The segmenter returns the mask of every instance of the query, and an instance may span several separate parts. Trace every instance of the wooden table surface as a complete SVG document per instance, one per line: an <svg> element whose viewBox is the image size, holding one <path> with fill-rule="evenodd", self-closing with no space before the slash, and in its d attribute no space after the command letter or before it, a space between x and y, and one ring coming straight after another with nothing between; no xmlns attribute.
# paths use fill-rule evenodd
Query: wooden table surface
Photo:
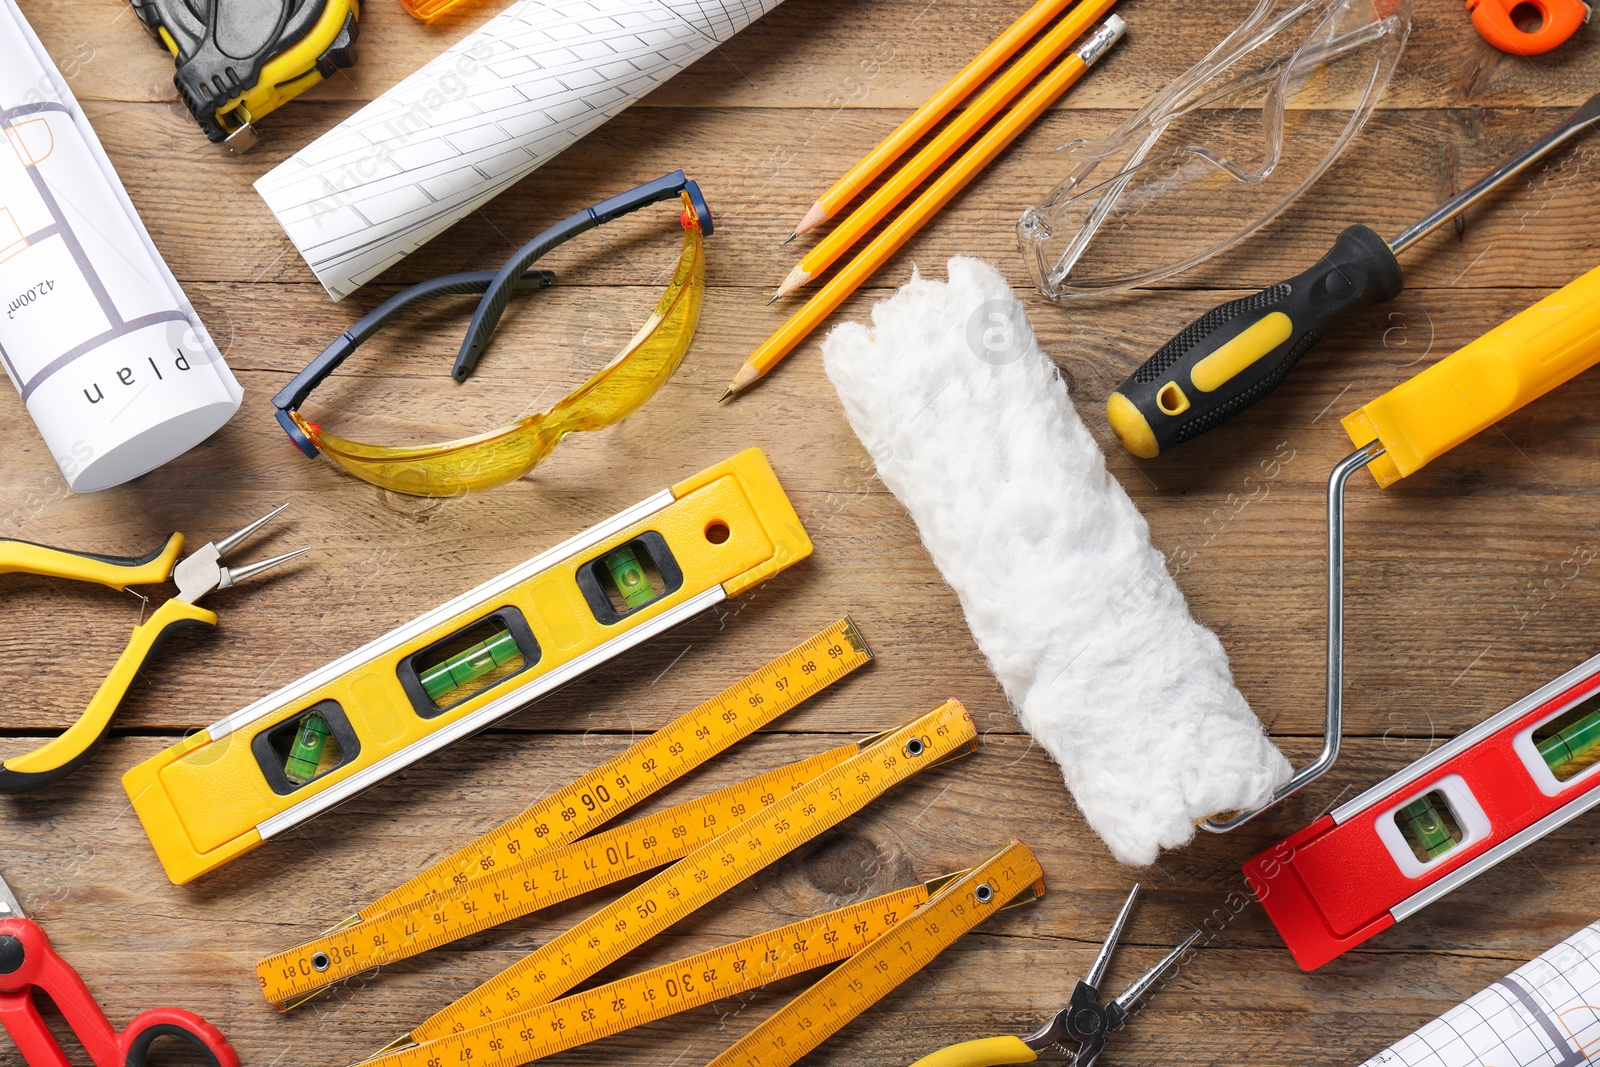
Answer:
<svg viewBox="0 0 1600 1067"><path fill-rule="evenodd" d="M25 13L65 71L159 247L245 385L244 408L214 439L130 485L71 496L15 396L1 398L0 535L111 553L143 553L174 528L203 541L288 501L293 507L256 555L310 544L304 563L212 599L221 631L177 639L135 688L109 744L65 783L0 803L5 875L118 1024L157 1003L190 1007L222 1026L249 1065L350 1064L594 909L588 898L391 967L287 1016L260 1001L253 962L312 934L848 611L876 649L878 662L658 800L670 802L907 719L953 694L971 706L986 740L983 754L916 779L608 972L612 976L976 861L1016 836L1042 857L1050 896L982 927L806 1060L813 1065L902 1065L951 1040L1031 1029L1064 1003L1133 880L1150 890L1108 978L1114 992L1198 924L1208 931L1193 962L1161 987L1102 1063L1355 1064L1600 915L1593 818L1579 819L1454 895L1313 974L1301 974L1241 882L1240 861L1597 651L1600 596L1596 429L1600 376L1587 374L1386 492L1359 477L1350 492L1346 747L1336 768L1305 794L1229 837L1204 834L1143 872L1118 866L1083 823L1051 762L1021 732L904 511L875 478L808 344L755 393L718 408L722 382L785 312L763 301L796 252L779 244L814 196L1018 14L1022 0L793 0L342 304L331 303L249 186L258 176L490 15L491 2L423 28L388 0L365 5L358 67L266 119L257 149L232 159L210 146L174 98L170 64L121 0L21 0ZM1317 750L1322 712L1324 479L1349 446L1337 418L1596 264L1597 142L1579 143L1406 256L1407 294L1336 331L1271 401L1170 458L1134 462L1116 446L1099 413L1107 392L1165 338L1211 304L1299 271L1353 220L1392 234L1555 123L1600 83L1594 28L1549 56L1517 60L1480 42L1458 0L1413 0L1415 31L1383 105L1349 153L1296 207L1242 249L1153 292L1060 310L1033 292L1014 246L1012 222L1063 176L1054 146L1105 129L1210 48L1251 5L1125 0L1129 39L842 310L857 319L919 266L934 274L956 252L988 257L1011 278L1117 476L1142 509L1196 616L1222 637L1242 691L1294 761ZM169 885L124 797L118 775L183 736L676 480L751 444L766 449L817 544L813 559L195 884ZM704 316L689 359L649 406L618 428L571 440L527 479L471 498L429 501L386 494L292 450L271 418L268 398L338 332L395 288L438 272L497 266L512 248L570 211L682 165L718 210ZM329 407L421 432L496 426L594 368L643 317L674 251L657 218L557 257L565 284L515 312L473 382L455 388L444 373L464 320L452 311L418 316L371 344L322 394ZM10 691L2 751L20 754L75 719L138 616L137 602L97 588L11 575L0 603L0 677ZM562 1055L560 1064L704 1063L803 986L793 982Z"/></svg>

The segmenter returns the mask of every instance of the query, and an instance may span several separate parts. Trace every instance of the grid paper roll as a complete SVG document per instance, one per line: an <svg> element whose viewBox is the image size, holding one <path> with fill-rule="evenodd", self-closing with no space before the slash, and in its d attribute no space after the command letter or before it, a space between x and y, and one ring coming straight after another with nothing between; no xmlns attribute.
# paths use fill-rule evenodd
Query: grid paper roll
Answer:
<svg viewBox="0 0 1600 1067"><path fill-rule="evenodd" d="M781 3L777 0L520 0L255 182L255 187L314 273L335 300L342 299Z"/></svg>
<svg viewBox="0 0 1600 1067"><path fill-rule="evenodd" d="M1363 1067L1581 1067L1600 1055L1600 922L1595 922L1367 1061Z"/></svg>

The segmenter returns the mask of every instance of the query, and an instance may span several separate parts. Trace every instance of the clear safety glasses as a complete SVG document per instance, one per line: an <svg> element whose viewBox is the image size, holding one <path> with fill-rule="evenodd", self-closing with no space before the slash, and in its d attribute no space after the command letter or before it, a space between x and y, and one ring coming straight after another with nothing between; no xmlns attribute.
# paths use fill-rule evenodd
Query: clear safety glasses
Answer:
<svg viewBox="0 0 1600 1067"><path fill-rule="evenodd" d="M1019 242L1041 292L1055 300L1117 291L1155 282L1201 263L1251 235L1290 206L1337 159L1371 115L1398 62L1411 27L1407 0L1259 0L1249 18L1197 64L1170 84L1106 139L1067 144L1069 178L1018 222Z"/></svg>
<svg viewBox="0 0 1600 1067"><path fill-rule="evenodd" d="M699 318L705 282L703 236L713 233L711 215L697 185L678 171L578 213L527 243L499 272L471 272L435 278L399 293L352 326L273 399L279 423L305 455L315 457L320 451L341 468L377 486L413 496L448 496L495 486L519 477L544 460L567 434L601 429L619 422L643 405L677 369L689 346ZM429 298L453 294L482 293L451 375L459 382L469 377L514 291L547 287L555 280L552 272L528 269L543 255L576 235L655 202L677 197L682 205L683 244L671 281L647 321L613 359L553 407L496 430L434 445L388 446L350 441L305 418L298 410L312 391L364 342L395 315Z"/></svg>

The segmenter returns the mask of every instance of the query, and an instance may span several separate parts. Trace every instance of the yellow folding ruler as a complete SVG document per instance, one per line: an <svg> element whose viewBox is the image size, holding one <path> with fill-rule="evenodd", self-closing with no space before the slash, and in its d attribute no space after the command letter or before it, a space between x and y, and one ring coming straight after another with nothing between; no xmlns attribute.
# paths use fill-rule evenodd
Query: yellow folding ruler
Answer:
<svg viewBox="0 0 1600 1067"><path fill-rule="evenodd" d="M709 1067L789 1067L925 966L944 949L999 908L1044 896L1043 872L1029 848L1015 841L987 863L946 886L933 900L840 965L712 1061Z"/></svg>
<svg viewBox="0 0 1600 1067"><path fill-rule="evenodd" d="M851 619L847 616L631 747L395 889L326 934L257 964L265 998L282 1009L293 1007L343 978L419 953L618 880L678 860L743 819L858 752L858 745L847 745L605 832L583 836L867 663L873 655Z"/></svg>
<svg viewBox="0 0 1600 1067"><path fill-rule="evenodd" d="M951 700L903 727L885 733L871 745L801 785L606 906L414 1028L409 1034L385 1048L385 1063L398 1067L439 1067L430 1046L456 1032L506 1020L554 1000L728 890L864 807L867 803L923 769L975 750L978 740L971 716L958 701ZM512 1058L501 1062L521 1062L508 1046L500 1050Z"/></svg>
<svg viewBox="0 0 1600 1067"><path fill-rule="evenodd" d="M1044 892L1042 872L1027 846L1014 842L978 867L827 912L479 1025L374 1057L368 1067L418 1067L469 1064L473 1067L513 1067L814 969L835 964L840 966L722 1056L715 1063L773 1067L790 1064L889 992L967 931L1000 909L1038 899Z"/></svg>

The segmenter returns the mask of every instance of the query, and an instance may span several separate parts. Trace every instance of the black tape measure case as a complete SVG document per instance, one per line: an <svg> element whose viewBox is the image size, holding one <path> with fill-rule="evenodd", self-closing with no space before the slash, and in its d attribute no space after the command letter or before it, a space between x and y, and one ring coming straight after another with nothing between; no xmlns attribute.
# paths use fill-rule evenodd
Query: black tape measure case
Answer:
<svg viewBox="0 0 1600 1067"><path fill-rule="evenodd" d="M225 143L231 152L243 151L255 143L254 122L338 70L354 66L359 14L356 0L131 0L136 14L176 58L175 82L180 97L211 141Z"/></svg>

